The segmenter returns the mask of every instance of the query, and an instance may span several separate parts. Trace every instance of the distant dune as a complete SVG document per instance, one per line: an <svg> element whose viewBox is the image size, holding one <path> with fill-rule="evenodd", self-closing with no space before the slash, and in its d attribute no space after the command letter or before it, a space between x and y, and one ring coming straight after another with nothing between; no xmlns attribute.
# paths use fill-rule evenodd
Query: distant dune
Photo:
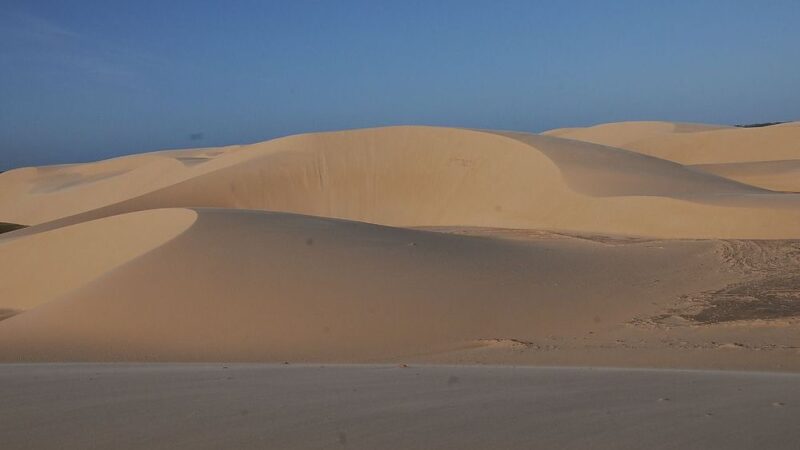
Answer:
<svg viewBox="0 0 800 450"><path fill-rule="evenodd" d="M340 362L397 361L519 363L800 370L797 319L800 315L800 243L800 194L795 194L800 127L789 124L749 129L659 122L633 122L536 134L409 126L298 135L250 145L148 153L92 163L19 169L0 174L0 221L33 225L0 235L0 361L317 361Z"/></svg>

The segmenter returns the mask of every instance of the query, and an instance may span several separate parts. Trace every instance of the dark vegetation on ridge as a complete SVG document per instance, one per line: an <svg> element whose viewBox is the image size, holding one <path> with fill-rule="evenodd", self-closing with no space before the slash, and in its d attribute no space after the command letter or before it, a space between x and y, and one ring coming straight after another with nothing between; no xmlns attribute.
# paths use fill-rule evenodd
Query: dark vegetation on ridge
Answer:
<svg viewBox="0 0 800 450"><path fill-rule="evenodd" d="M745 124L738 124L734 125L737 127L744 128L753 128L764 127L781 124L786 123L788 123L784 121L782 122L765 122L761 123Z"/></svg>

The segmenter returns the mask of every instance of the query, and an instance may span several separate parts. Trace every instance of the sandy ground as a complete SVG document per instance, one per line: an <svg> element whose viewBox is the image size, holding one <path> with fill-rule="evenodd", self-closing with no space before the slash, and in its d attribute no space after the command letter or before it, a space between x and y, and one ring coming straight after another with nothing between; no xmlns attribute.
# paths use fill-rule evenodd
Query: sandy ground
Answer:
<svg viewBox="0 0 800 450"><path fill-rule="evenodd" d="M400 362L578 365L800 371L800 202L800 195L743 183L756 176L762 185L785 186L793 169L795 124L752 129L658 122L632 122L535 134L427 127L396 127L301 135L243 146L158 152L84 164L19 169L0 174L0 220L34 225L0 235L0 361L117 361ZM755 154L780 160L753 162Z"/></svg>
<svg viewBox="0 0 800 450"><path fill-rule="evenodd" d="M0 258L8 273L17 271L2 287L9 295L4 308L22 312L0 322L0 359L7 361L271 361L500 363L751 369L800 371L797 295L798 244L793 241L751 241L667 240L572 234L540 231L469 228L404 229L291 214L219 209L167 209L121 215L10 240ZM101 229L120 246L99 258L96 252L109 247L85 245ZM25 250L47 245L51 259L41 262ZM137 231L150 221L148 233Z"/></svg>
<svg viewBox="0 0 800 450"><path fill-rule="evenodd" d="M529 449L534 448L593 449L796 449L800 438L797 418L800 413L800 375L734 372L443 366L325 366L212 364L152 365L45 364L47 365L0 365L0 432L4 449L171 448L390 449Z"/></svg>
<svg viewBox="0 0 800 450"><path fill-rule="evenodd" d="M410 126L299 135L249 145L155 152L84 164L21 168L0 174L0 352L0 445L4 448L760 448L797 448L800 389L800 222L798 122L754 129L660 122L631 122L558 130L540 134Z"/></svg>

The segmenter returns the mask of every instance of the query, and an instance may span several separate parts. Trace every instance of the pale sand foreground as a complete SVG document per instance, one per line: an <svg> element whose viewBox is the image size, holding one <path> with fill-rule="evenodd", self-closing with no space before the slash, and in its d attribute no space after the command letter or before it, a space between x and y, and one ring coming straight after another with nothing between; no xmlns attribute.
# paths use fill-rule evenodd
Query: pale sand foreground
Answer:
<svg viewBox="0 0 800 450"><path fill-rule="evenodd" d="M48 364L44 365L0 365L0 435L3 449L169 448L380 449L691 449L796 449L800 438L800 375L745 372L696 372L692 371L532 368L484 366L305 366L217 364L149 365Z"/></svg>

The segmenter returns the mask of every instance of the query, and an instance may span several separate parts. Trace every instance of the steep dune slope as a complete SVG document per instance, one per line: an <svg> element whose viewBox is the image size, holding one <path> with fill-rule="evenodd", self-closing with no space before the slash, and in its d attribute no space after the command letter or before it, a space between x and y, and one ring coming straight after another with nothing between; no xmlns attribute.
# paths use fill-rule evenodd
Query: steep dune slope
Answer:
<svg viewBox="0 0 800 450"><path fill-rule="evenodd" d="M102 239L105 244L126 246L141 239L151 240L145 220L191 223L186 230L137 257L125 254L126 262L104 260L105 255L82 250L87 265L102 266L102 270L74 269L86 281L80 286L60 286L65 295L43 293L38 298L50 300L0 323L0 360L265 360L354 361L387 360L473 345L477 340L498 338L537 339L553 334L574 336L620 326L639 314L652 314L682 293L719 287L731 279L718 271L715 243L698 241L614 246L586 240L562 238L532 242L518 242L426 232L290 214L201 209L195 214L182 210L135 213L64 228L60 244L36 250L41 259L55 259L80 243L90 246L101 223L118 230ZM62 266L23 258L18 261L20 276L29 283L61 276ZM9 245L38 245L49 233L15 239Z"/></svg>
<svg viewBox="0 0 800 450"><path fill-rule="evenodd" d="M427 127L396 127L292 136L217 153L212 160L198 164L170 180L170 184L97 209L84 207L80 195L72 198L77 215L46 225L50 228L130 211L170 207L219 207L283 211L396 226L436 226L459 225L513 228L542 228L666 237L792 238L800 236L800 197L753 187L667 161L624 150L547 136ZM24 216L26 210L47 211L52 200L29 194L0 204L0 220L32 221L46 216L55 219L65 214L60 205L55 213Z"/></svg>

